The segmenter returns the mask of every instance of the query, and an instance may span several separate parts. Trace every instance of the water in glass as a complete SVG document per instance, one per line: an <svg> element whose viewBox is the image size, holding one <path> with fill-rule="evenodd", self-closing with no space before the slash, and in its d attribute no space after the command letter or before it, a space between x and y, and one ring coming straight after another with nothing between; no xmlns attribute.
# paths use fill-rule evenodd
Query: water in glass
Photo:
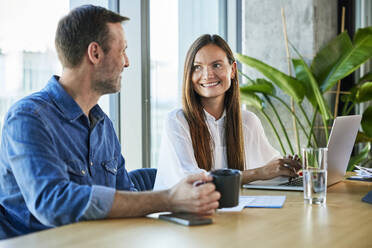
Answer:
<svg viewBox="0 0 372 248"><path fill-rule="evenodd" d="M308 170L304 170L303 172L304 186L304 200L311 204L325 204L326 202L327 176L327 172L326 170L316 169L312 169Z"/></svg>

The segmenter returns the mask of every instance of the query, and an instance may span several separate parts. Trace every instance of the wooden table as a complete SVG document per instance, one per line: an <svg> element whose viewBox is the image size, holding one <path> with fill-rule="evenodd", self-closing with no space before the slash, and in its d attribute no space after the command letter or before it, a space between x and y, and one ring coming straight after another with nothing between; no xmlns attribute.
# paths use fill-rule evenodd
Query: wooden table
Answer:
<svg viewBox="0 0 372 248"><path fill-rule="evenodd" d="M310 206L303 203L303 192L267 191L242 189L242 195L287 195L286 201L282 209L271 209L249 208L237 213L216 213L213 217L214 224L205 226L187 227L155 219L145 218L139 218L82 222L6 240L0 242L0 248L9 247L77 247L81 248L104 247L195 247L314 247L372 247L372 205L362 202L361 199L368 191L372 190L372 183L345 180L328 188L327 203L325 207L317 206Z"/></svg>

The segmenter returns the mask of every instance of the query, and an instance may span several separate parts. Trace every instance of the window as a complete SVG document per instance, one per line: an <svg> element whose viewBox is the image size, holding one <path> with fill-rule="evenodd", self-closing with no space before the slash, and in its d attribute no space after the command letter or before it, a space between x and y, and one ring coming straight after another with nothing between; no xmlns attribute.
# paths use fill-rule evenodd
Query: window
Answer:
<svg viewBox="0 0 372 248"><path fill-rule="evenodd" d="M23 97L44 87L53 74L61 75L61 67L57 57L54 45L54 37L57 24L59 19L69 11L69 0L52 1L46 0L30 1L26 0L20 1L5 0L0 2L0 83L1 87L0 96L0 125L2 130L4 117L10 106L16 101Z"/></svg>
<svg viewBox="0 0 372 248"><path fill-rule="evenodd" d="M34 1L22 0L13 1L11 0L0 1L0 84L1 88L0 95L0 137L3 124L4 117L10 106L23 97L40 90L45 86L52 75L61 75L62 68L58 59L54 44L55 33L59 19L68 13L70 9L80 5L90 3L108 8L109 3L108 0L93 1L71 0L61 0L57 1L41 0ZM100 106L113 120L115 128L117 125L116 110L119 106L112 100L116 97L115 95L109 96L102 96L99 102Z"/></svg>
<svg viewBox="0 0 372 248"><path fill-rule="evenodd" d="M150 76L151 136L151 167L157 167L158 152L160 145L164 119L167 113L177 107L181 107L181 99L183 66L185 57L188 49L194 40L201 35L206 33L213 34L218 34L227 40L227 1L205 0L173 1L175 0L150 0ZM164 12L164 6L167 6L166 15Z"/></svg>

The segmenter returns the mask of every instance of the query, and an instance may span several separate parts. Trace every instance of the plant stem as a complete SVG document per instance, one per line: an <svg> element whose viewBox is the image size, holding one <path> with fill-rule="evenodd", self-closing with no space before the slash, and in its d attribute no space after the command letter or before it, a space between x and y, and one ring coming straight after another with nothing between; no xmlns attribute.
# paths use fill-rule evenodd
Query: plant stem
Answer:
<svg viewBox="0 0 372 248"><path fill-rule="evenodd" d="M282 150L282 154L284 155L286 154L286 150L285 149L278 133L271 120L267 114L266 114L264 110L261 110L261 111L268 122L273 130L279 143Z"/></svg>
<svg viewBox="0 0 372 248"><path fill-rule="evenodd" d="M308 137L312 135L314 140L315 146L318 147L318 144L315 135L313 131L313 126L315 119L317 111L317 108L315 109L313 115L313 119L311 123L304 109L300 103L299 106L299 107L308 124L310 128L309 136L306 137ZM307 146L309 147L311 143L311 139L312 138L308 139L308 144Z"/></svg>
<svg viewBox="0 0 372 248"><path fill-rule="evenodd" d="M296 121L296 118L294 117L295 113L295 107L293 98L291 98L291 103L293 115L292 117L293 125L295 133L296 141L297 150L297 154L300 154L300 149L301 145L300 140L299 132Z"/></svg>
<svg viewBox="0 0 372 248"><path fill-rule="evenodd" d="M306 120L308 125L310 126L311 124L309 119L304 109L301 104L298 104L299 107L302 113L305 118L305 120Z"/></svg>
<svg viewBox="0 0 372 248"><path fill-rule="evenodd" d="M355 103L352 103L346 111L345 115L348 115L355 105Z"/></svg>
<svg viewBox="0 0 372 248"><path fill-rule="evenodd" d="M292 72L291 67L292 69L290 55L288 45L288 38L287 31L286 20L284 10L284 8L281 8L282 18L283 28L283 32L285 43L287 57L288 71L288 75L291 76L292 76ZM296 148L297 146L298 155L300 152L300 141L299 132L297 126L295 117L292 114L292 121L294 134L296 142ZM295 113L294 102L293 97L291 97L291 112Z"/></svg>
<svg viewBox="0 0 372 248"><path fill-rule="evenodd" d="M310 136L312 133L314 140L314 142L317 149L318 145L314 132L313 133L313 129L316 117L317 111L318 109L317 108L315 109L314 110L312 121L310 125L310 129L309 134ZM310 147L311 141L311 139L309 139L308 142L307 147Z"/></svg>
<svg viewBox="0 0 372 248"><path fill-rule="evenodd" d="M328 132L328 125L327 121L323 115L320 116L322 116L322 120L324 127L325 134L326 140L326 144L328 144L329 133Z"/></svg>
<svg viewBox="0 0 372 248"><path fill-rule="evenodd" d="M337 90L335 98L335 103L334 114L334 118L336 118L338 114L338 109L340 93L341 84L341 80L338 80L337 86ZM345 21L345 7L342 7L342 11L341 26L341 33L345 32L344 31Z"/></svg>
<svg viewBox="0 0 372 248"><path fill-rule="evenodd" d="M303 125L300 121L297 115L293 112L292 111L291 109L286 102L285 102L280 98L274 95L272 97L274 98L283 104L291 114L295 117L297 122L301 128L303 132L309 141L310 138L311 140L311 135L308 135Z"/></svg>
<svg viewBox="0 0 372 248"><path fill-rule="evenodd" d="M342 112L342 115L346 115L346 110L349 103L350 102L348 98L347 99L344 104Z"/></svg>
<svg viewBox="0 0 372 248"><path fill-rule="evenodd" d="M276 109L272 103L269 97L265 94L264 95L264 96L266 100L270 105L274 112L275 116L276 116L284 134L290 149L292 155L293 153L294 155L294 151L291 143L289 139L288 135L284 126L278 113Z"/></svg>

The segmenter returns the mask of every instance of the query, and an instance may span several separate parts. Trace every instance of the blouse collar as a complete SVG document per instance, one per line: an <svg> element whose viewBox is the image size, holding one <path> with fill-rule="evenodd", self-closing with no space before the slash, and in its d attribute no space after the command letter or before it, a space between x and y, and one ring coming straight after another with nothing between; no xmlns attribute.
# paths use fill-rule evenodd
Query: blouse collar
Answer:
<svg viewBox="0 0 372 248"><path fill-rule="evenodd" d="M205 120L219 123L223 123L224 120L226 115L226 111L225 108L221 116L218 120L204 109L203 108L206 118L207 119Z"/></svg>

